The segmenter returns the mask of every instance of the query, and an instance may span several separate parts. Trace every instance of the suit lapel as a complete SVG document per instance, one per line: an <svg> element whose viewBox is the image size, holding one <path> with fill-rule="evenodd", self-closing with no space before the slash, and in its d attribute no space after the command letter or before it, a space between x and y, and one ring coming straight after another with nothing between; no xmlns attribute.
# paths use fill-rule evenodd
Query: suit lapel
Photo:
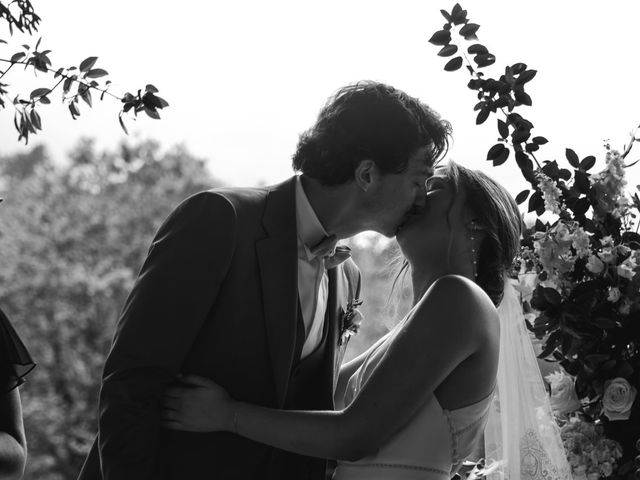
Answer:
<svg viewBox="0 0 640 480"><path fill-rule="evenodd" d="M327 346L325 361L324 378L325 385L330 385L331 404L331 408L335 408L333 400L339 366L335 363L340 360L337 357L337 346L341 328L342 315L346 308L347 292L345 283L346 279L344 275L342 267L338 266L327 271L329 283L327 305L327 309L325 319L328 323Z"/></svg>
<svg viewBox="0 0 640 480"><path fill-rule="evenodd" d="M266 202L263 224L267 233L267 238L258 241L256 245L261 277L264 311L270 356L273 368L277 406L281 408L284 403L295 349L297 314L297 238L295 204L295 178L292 178L276 186L269 192Z"/></svg>

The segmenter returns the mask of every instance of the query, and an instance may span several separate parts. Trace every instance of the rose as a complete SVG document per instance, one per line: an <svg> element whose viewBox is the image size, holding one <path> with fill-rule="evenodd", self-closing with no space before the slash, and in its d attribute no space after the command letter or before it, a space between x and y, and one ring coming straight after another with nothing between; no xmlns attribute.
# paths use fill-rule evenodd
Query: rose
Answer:
<svg viewBox="0 0 640 480"><path fill-rule="evenodd" d="M637 392L635 388L624 378L619 377L605 382L604 391L602 402L605 416L611 421L620 420L628 420L631 413L631 408L634 402Z"/></svg>
<svg viewBox="0 0 640 480"><path fill-rule="evenodd" d="M632 279L635 273L634 270L636 266L634 258L627 258L622 264L617 267L617 272L619 276L629 279Z"/></svg>
<svg viewBox="0 0 640 480"><path fill-rule="evenodd" d="M570 413L578 409L581 405L575 391L575 382L574 378L568 375L563 370L549 374L546 378L551 388L551 392L550 403L553 410L562 415Z"/></svg>
<svg viewBox="0 0 640 480"><path fill-rule="evenodd" d="M595 274L601 273L604 269L605 268L605 264L595 255L591 255L588 260L586 267L588 270Z"/></svg>
<svg viewBox="0 0 640 480"><path fill-rule="evenodd" d="M601 472L603 476L608 477L612 475L613 471L613 467L611 463L609 462L605 462L601 464Z"/></svg>
<svg viewBox="0 0 640 480"><path fill-rule="evenodd" d="M617 259L617 255L613 249L611 248L604 248L599 255L599 257L606 263L610 263L608 264L614 263Z"/></svg>
<svg viewBox="0 0 640 480"><path fill-rule="evenodd" d="M616 287L609 287L608 297L607 300L613 303L617 302L620 298L621 294L620 290Z"/></svg>

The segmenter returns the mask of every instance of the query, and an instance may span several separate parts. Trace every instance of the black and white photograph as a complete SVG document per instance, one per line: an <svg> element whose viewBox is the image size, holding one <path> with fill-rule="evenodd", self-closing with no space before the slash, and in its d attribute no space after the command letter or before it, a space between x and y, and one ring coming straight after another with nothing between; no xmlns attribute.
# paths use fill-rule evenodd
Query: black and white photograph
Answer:
<svg viewBox="0 0 640 480"><path fill-rule="evenodd" d="M632 0L607 2L366 0L182 1L0 0L0 480L640 480L640 144L640 95L637 57L640 4Z"/></svg>

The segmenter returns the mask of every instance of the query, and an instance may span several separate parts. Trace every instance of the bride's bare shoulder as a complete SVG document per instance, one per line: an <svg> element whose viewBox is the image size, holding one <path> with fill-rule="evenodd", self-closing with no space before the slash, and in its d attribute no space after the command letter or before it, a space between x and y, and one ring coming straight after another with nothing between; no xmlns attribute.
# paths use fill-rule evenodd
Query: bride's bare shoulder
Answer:
<svg viewBox="0 0 640 480"><path fill-rule="evenodd" d="M435 281L425 293L416 306L415 315L431 322L439 320L446 321L451 328L462 328L469 329L484 328L487 323L497 322L497 311L490 298L476 283L465 277L458 275L446 275Z"/></svg>

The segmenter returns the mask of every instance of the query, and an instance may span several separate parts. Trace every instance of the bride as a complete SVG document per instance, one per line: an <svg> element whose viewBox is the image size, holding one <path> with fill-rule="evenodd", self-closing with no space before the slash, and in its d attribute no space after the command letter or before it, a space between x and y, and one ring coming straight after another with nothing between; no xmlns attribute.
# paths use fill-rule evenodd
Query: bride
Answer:
<svg viewBox="0 0 640 480"><path fill-rule="evenodd" d="M524 329L516 293L506 276L519 247L521 217L515 202L504 188L484 174L450 162L427 181L427 208L407 219L396 238L410 267L415 304L406 317L366 352L341 367L335 394L337 411L299 411L277 410L236 401L211 380L191 375L181 377L181 384L168 390L163 401L163 423L166 428L200 432L227 431L295 453L338 460L333 480L380 479L449 479L474 452L481 451L484 437L484 455L495 459L493 475L498 478L537 478L550 480L570 478L557 431L537 372L525 369L536 364Z"/></svg>

